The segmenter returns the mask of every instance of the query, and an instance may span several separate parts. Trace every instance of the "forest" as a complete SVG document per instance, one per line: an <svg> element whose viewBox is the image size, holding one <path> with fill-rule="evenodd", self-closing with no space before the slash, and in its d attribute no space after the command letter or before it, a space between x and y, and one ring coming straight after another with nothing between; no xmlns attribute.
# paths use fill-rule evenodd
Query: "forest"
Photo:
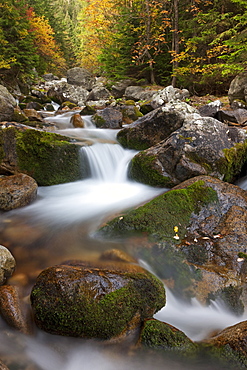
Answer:
<svg viewBox="0 0 247 370"><path fill-rule="evenodd" d="M16 80L24 82L42 74L50 72L62 77L68 68L78 66L86 68L96 76L105 76L112 80L133 77L148 84L169 85L192 89L194 94L214 93L219 95L225 93L233 77L247 68L247 0L0 0L0 80Z"/></svg>

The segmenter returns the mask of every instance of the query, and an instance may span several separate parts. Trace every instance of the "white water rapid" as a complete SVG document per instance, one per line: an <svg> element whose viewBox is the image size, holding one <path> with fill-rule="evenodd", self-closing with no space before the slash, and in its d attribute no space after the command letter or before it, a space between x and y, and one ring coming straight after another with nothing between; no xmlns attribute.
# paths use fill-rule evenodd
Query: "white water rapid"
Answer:
<svg viewBox="0 0 247 370"><path fill-rule="evenodd" d="M79 139L90 139L95 143L91 146L82 148L83 154L87 156L91 171L91 178L75 182L47 187L40 187L38 191L38 199L31 205L0 216L2 224L9 225L14 224L14 228L10 227L12 242L16 244L18 253L21 241L32 257L27 254L29 261L24 264L24 269L40 258L52 257L57 249L56 260L62 262L65 258L74 256L83 258L88 251L100 253L101 248L106 249L111 248L111 243L102 241L92 241L91 234L102 221L119 212L138 205L152 198L165 191L165 189L157 189L127 180L127 165L136 152L123 149L116 141L116 130L95 129L88 116L85 120L87 125L84 129L71 127L71 112L60 116L55 116L46 120L54 123L59 129L59 133ZM54 336L45 333L37 332L35 337L25 337L16 333L0 337L0 352L22 357L20 361L37 365L40 370L129 370L147 370L156 369L169 370L192 369L203 370L204 366L188 365L163 358L153 358L148 351L140 358L133 356L126 356L125 352L102 346L92 341ZM227 311L217 302L206 308L195 301L190 304L186 304L173 296L167 288L167 306L156 314L156 318L174 325L186 333L192 340L200 340L208 335L211 331L225 328L247 318L245 314L242 318L236 317ZM26 223L32 226L25 234ZM205 369L211 370L215 368L205 364ZM49 264L44 261L42 268Z"/></svg>

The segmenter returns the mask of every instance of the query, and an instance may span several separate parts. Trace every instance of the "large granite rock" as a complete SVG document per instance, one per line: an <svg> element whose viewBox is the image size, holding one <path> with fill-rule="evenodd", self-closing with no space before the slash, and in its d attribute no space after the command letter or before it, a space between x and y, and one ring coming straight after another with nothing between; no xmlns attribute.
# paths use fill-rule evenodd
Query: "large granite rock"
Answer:
<svg viewBox="0 0 247 370"><path fill-rule="evenodd" d="M85 69L83 68L77 67L76 67L69 69L67 72L67 80L68 84L70 84L80 86L87 90L91 90L94 83L95 83L95 79L91 73Z"/></svg>
<svg viewBox="0 0 247 370"><path fill-rule="evenodd" d="M8 92L7 88L1 85L0 86L0 121L4 121L11 120L13 116L14 112L14 108L15 108L17 104L16 101L12 95Z"/></svg>
<svg viewBox="0 0 247 370"><path fill-rule="evenodd" d="M189 114L197 113L197 110L183 102L171 102L165 106L156 109L148 113L123 129L118 133L117 138L122 146L130 149L143 150L157 144L168 137L173 132L181 127Z"/></svg>
<svg viewBox="0 0 247 370"><path fill-rule="evenodd" d="M118 262L105 262L101 261L95 262L69 261L62 264L48 268L39 275L31 294L31 301L35 322L39 328L50 333L68 336L107 339L124 336L140 328L142 321L146 318L151 318L155 312L161 309L165 304L165 291L162 283L153 275L139 266L130 263Z"/></svg>
<svg viewBox="0 0 247 370"><path fill-rule="evenodd" d="M37 194L37 190L38 186L35 180L29 176L24 174L18 174L10 176L4 176L0 177L0 210L6 211L28 205L30 203L36 198Z"/></svg>
<svg viewBox="0 0 247 370"><path fill-rule="evenodd" d="M109 222L97 232L101 237L122 238L129 238L128 248L132 250L136 257L146 260L152 267L157 275L162 278L174 293L188 298L194 296L205 305L212 299L220 298L232 312L238 315L243 314L243 308L247 303L247 290L246 281L247 257L246 253L247 237L247 192L236 186L208 176L202 176L188 180L137 209L129 211Z"/></svg>
<svg viewBox="0 0 247 370"><path fill-rule="evenodd" d="M182 127L171 134L168 138L156 145L148 149L137 154L131 161L129 172L129 176L136 181L155 186L167 187L171 187L180 183L190 178L201 175L209 175L225 181L232 182L240 172L243 165L247 158L247 137L245 131L234 127L229 127L223 123L210 117L201 117L192 115L192 119L188 116L184 122Z"/></svg>

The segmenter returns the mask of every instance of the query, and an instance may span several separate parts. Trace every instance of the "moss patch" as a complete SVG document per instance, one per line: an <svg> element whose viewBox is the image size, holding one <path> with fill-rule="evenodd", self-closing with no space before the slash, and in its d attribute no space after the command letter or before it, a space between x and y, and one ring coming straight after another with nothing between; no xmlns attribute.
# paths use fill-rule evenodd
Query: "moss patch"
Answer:
<svg viewBox="0 0 247 370"><path fill-rule="evenodd" d="M55 334L80 337L107 339L117 336L125 330L137 314L137 324L140 325L140 321L151 316L165 305L166 301L165 296L165 291L162 283L154 276L148 272L140 273L124 273L123 276L126 281L125 285L115 290L96 297L91 289L90 281L91 276L83 280L60 280L59 285L53 279L56 272L56 268L49 268L49 276L44 272L41 274L31 293L31 300L35 319L37 326L46 331ZM114 275L110 274L109 278Z"/></svg>
<svg viewBox="0 0 247 370"><path fill-rule="evenodd" d="M157 159L155 155L149 155L145 152L141 152L134 157L131 162L129 168L129 177L136 181L152 186L161 187L172 187L173 184L168 176L164 176L161 172L160 168L156 164Z"/></svg>
<svg viewBox="0 0 247 370"><path fill-rule="evenodd" d="M23 172L31 176L36 180L38 184L44 186L68 182L78 180L80 176L79 149L78 146L69 142L67 138L60 135L30 129L22 132L16 132L16 149L18 160L18 169Z"/></svg>
<svg viewBox="0 0 247 370"><path fill-rule="evenodd" d="M174 226L179 226L179 234L180 240L183 239L190 221L190 217L192 213L198 213L204 205L217 201L217 194L211 187L207 187L203 181L198 181L184 189L174 189L159 196L143 206L142 206L135 210L130 211L121 217L117 217L111 221L105 226L101 228L100 233L113 236L127 236L132 233L143 232L153 236L157 240L174 240Z"/></svg>

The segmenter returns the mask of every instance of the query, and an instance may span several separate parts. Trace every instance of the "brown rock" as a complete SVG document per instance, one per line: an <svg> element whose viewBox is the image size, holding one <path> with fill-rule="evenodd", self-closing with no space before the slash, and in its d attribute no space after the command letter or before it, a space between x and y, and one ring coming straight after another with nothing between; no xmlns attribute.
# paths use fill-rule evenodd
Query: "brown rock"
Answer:
<svg viewBox="0 0 247 370"><path fill-rule="evenodd" d="M26 116L28 117L29 121L35 121L42 122L43 120L41 116L36 110L32 109L24 109L23 111Z"/></svg>
<svg viewBox="0 0 247 370"><path fill-rule="evenodd" d="M0 283L1 285L5 282L7 278L11 276L15 268L16 263L14 258L8 249L1 245L0 246Z"/></svg>
<svg viewBox="0 0 247 370"><path fill-rule="evenodd" d="M71 119L71 121L72 125L76 128L84 128L85 124L84 126L84 122L80 114L78 113L77 113L73 115Z"/></svg>
<svg viewBox="0 0 247 370"><path fill-rule="evenodd" d="M8 211L20 207L25 206L31 202L36 198L38 185L34 179L27 175L23 174L16 174L18 175L6 176L0 178L0 210Z"/></svg>
<svg viewBox="0 0 247 370"><path fill-rule="evenodd" d="M4 285L0 287L0 312L3 319L12 327L25 334L29 334L28 326L25 320L22 312L19 298L17 288L13 286L8 285Z"/></svg>

